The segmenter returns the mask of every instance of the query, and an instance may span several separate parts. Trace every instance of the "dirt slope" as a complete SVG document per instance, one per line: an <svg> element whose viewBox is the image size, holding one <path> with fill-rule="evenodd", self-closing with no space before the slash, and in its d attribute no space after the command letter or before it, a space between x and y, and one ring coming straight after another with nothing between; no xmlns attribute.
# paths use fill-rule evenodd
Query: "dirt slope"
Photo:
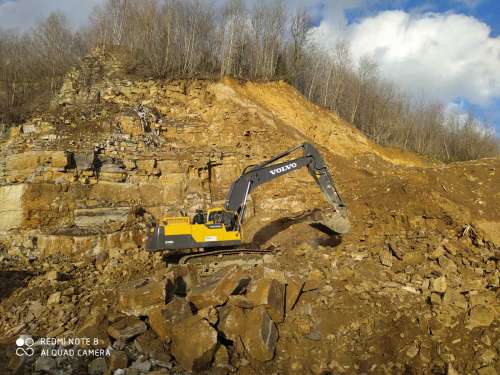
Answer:
<svg viewBox="0 0 500 375"><path fill-rule="evenodd" d="M251 197L243 236L248 246L277 249L249 275L252 281L240 299L250 298L252 288L264 279L279 282L290 296L294 285L302 285L300 296L283 320L268 321L278 331L276 347L254 353L248 328L229 340L221 324L229 308L235 309L235 299L206 311L195 304L192 290L177 297L190 299L194 325L215 334L217 343L197 342L206 351L194 362L209 366L207 373L270 374L403 374L497 374L500 345L498 305L500 228L500 158L444 165L429 162L413 154L376 145L332 113L311 104L286 83L242 83L227 79L220 81L137 81L128 77L118 58L101 53L87 57L81 68L71 72L50 111L38 115L0 141L0 321L1 353L9 367L5 372L32 373L109 373L116 368L135 367L125 373L181 373L192 366L182 349L190 347L181 334L160 338L153 312L134 312L155 296L160 296L171 271L160 254L148 254L142 246L146 228L166 214L193 213L196 208L222 205L227 189L245 166L259 162L306 140L315 143L324 155L349 210L353 228L349 234L337 237L293 218L311 208L326 208L322 195L305 170L259 188ZM53 361L38 354L31 358L15 356L15 339L24 334L39 337L98 337L116 353L112 358L60 356ZM261 309L247 306L235 322L248 324ZM116 336L129 326L140 332L119 340ZM176 320L186 304L176 299ZM127 327L119 326L124 314L138 316L127 320Z"/></svg>
<svg viewBox="0 0 500 375"><path fill-rule="evenodd" d="M248 105L256 106L260 109L271 113L275 121L279 121L283 128L289 127L291 131L299 131L302 137L306 137L313 142L326 148L334 154L350 157L366 153L374 154L384 160L394 164L410 166L424 166L430 163L411 153L393 149L383 148L370 141L358 130L351 125L342 120L332 112L324 109L308 101L299 93L289 85L283 82L263 83L251 83L240 84L227 78L224 82L216 86L218 97L231 96L239 102Z"/></svg>

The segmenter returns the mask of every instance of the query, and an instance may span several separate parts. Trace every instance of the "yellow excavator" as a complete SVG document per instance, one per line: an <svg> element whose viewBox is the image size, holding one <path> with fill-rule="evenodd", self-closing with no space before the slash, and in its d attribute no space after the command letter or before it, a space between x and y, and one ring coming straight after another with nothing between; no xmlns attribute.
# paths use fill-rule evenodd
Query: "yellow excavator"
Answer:
<svg viewBox="0 0 500 375"><path fill-rule="evenodd" d="M258 186L306 166L310 174L319 186L330 206L330 210L320 218L316 220L337 234L343 234L349 232L350 226L347 216L347 209L335 187L333 180L322 157L316 148L311 143L303 143L276 156L258 165L247 166L241 175L232 185L225 202L224 208L213 208L206 211L198 210L192 219L186 216L163 218L160 225L151 229L147 236L146 249L150 251L191 249L192 248L214 248L233 247L242 244L241 232L247 200L250 193ZM290 160L278 162L298 150L303 150L303 156Z"/></svg>

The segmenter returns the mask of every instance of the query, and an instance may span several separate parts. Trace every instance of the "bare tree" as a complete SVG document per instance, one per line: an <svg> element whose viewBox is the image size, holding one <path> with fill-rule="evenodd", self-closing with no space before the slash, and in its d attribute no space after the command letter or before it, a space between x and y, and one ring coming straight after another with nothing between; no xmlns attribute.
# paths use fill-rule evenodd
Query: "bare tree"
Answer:
<svg viewBox="0 0 500 375"><path fill-rule="evenodd" d="M117 49L126 52L129 69L144 77L172 78L217 77L228 75L246 79L286 79L310 100L331 109L379 143L404 148L446 161L464 160L498 154L499 143L494 134L472 115L464 119L463 115L448 113L442 104L411 97L403 93L392 83L386 82L378 76L375 62L365 57L358 62L352 61L349 44L340 41L331 52L316 44L308 37L311 24L308 14L303 10L288 14L283 0L259 1L250 9L246 9L244 0L229 0L221 6L220 17L211 3L200 0L107 0L93 12L88 28L73 33L62 15L53 14L28 33L0 32L0 122L20 122L35 108L46 104L57 91L68 69L77 65L84 54L98 46L103 47L108 53Z"/></svg>

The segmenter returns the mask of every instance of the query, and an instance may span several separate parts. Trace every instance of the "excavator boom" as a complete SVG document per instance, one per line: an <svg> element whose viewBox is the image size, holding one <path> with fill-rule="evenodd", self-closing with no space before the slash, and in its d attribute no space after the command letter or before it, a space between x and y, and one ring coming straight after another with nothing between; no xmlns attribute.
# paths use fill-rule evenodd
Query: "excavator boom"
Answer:
<svg viewBox="0 0 500 375"><path fill-rule="evenodd" d="M320 188L331 207L336 212L346 215L346 207L335 187L333 180L321 155L314 146L309 143L304 143L299 146L288 150L256 166L247 167L243 173L233 184L226 199L225 210L236 212L240 220L243 220L248 195L257 187L265 183L307 166L309 172ZM277 163L276 162L290 155L299 149L303 149L303 156L295 159ZM345 229L337 233L343 233L346 228L342 228Z"/></svg>

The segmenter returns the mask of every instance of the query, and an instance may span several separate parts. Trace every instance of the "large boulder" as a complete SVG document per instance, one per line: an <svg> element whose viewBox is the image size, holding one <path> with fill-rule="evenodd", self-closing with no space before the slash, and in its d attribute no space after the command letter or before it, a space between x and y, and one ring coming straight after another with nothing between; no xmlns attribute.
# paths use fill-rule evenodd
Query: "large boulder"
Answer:
<svg viewBox="0 0 500 375"><path fill-rule="evenodd" d="M470 310L468 319L466 323L466 328L471 329L478 327L489 327L495 319L495 311L494 307L490 306L482 305L477 305Z"/></svg>
<svg viewBox="0 0 500 375"><path fill-rule="evenodd" d="M217 327L219 332L223 334L226 339L236 342L239 337L244 334L246 321L246 317L243 309L237 306L231 304L227 304L220 308L219 315L219 321Z"/></svg>
<svg viewBox="0 0 500 375"><path fill-rule="evenodd" d="M151 328L162 341L168 341L171 339L173 327L178 323L192 316L193 316L190 305L183 299L178 297L174 297L166 306L157 307L148 312L149 324Z"/></svg>
<svg viewBox="0 0 500 375"><path fill-rule="evenodd" d="M260 306L248 312L246 322L244 334L242 336L244 346L250 357L258 361L268 361L273 359L278 338L278 331L276 326L264 306Z"/></svg>
<svg viewBox="0 0 500 375"><path fill-rule="evenodd" d="M123 341L136 336L146 331L147 327L145 323L141 320L132 316L128 316L118 320L108 327L108 332L110 336L117 340Z"/></svg>
<svg viewBox="0 0 500 375"><path fill-rule="evenodd" d="M93 342L92 344L93 346L99 348L104 348L108 347L110 343L109 338L107 332L108 326L108 322L104 310L97 309L92 311L82 324L80 326L77 331L77 337L83 337L92 338L92 340L97 339L98 343L96 346Z"/></svg>
<svg viewBox="0 0 500 375"><path fill-rule="evenodd" d="M250 280L250 276L238 266L227 269L223 269L208 278L203 284L195 286L190 290L187 296L188 300L195 305L197 309L202 309L210 306L214 307L222 305L226 302L229 296L233 294L238 294L244 291Z"/></svg>
<svg viewBox="0 0 500 375"><path fill-rule="evenodd" d="M218 346L217 337L217 331L205 320L199 316L195 316L186 319L174 326L172 334L172 340L171 351L178 363L185 369L191 371L200 371L208 369L211 365L215 353Z"/></svg>
<svg viewBox="0 0 500 375"><path fill-rule="evenodd" d="M257 306L261 305L265 306L269 314L274 321L278 323L283 321L285 309L285 285L274 279L268 279L264 278L256 281L251 286L247 294L247 298Z"/></svg>
<svg viewBox="0 0 500 375"><path fill-rule="evenodd" d="M149 311L165 304L166 298L166 280L159 277L157 278L152 277L152 278L141 279L130 283L123 287L120 293L117 307L119 311L128 315L141 316L147 316Z"/></svg>

